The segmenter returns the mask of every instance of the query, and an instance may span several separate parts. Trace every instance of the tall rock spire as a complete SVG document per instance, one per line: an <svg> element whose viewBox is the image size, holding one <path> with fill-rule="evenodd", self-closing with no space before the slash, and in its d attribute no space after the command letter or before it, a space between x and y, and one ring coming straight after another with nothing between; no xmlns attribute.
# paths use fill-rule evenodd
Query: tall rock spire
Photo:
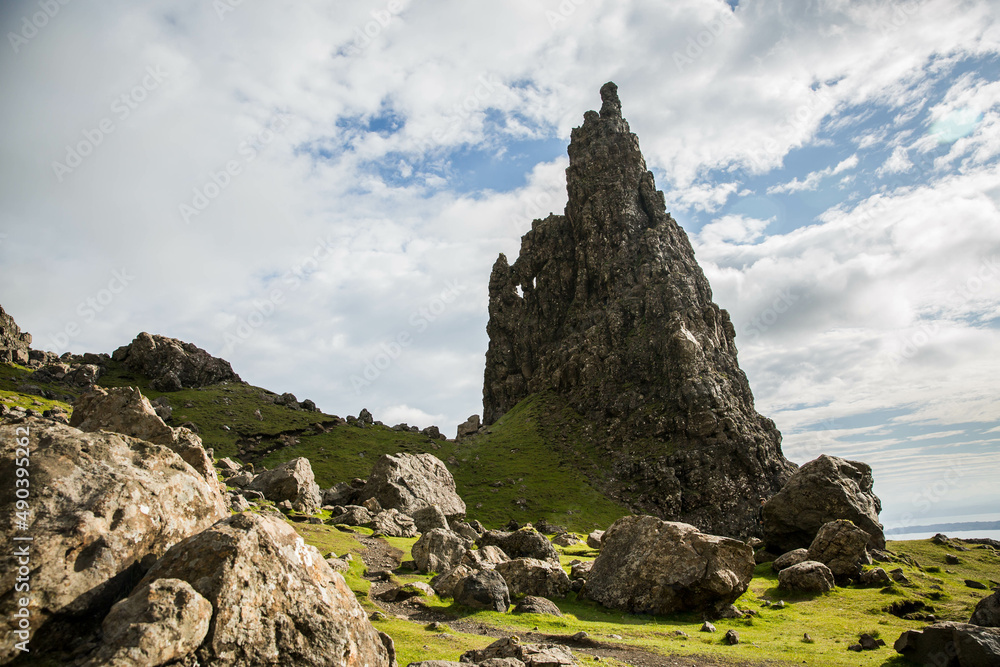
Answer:
<svg viewBox="0 0 1000 667"><path fill-rule="evenodd" d="M726 311L718 308L684 230L671 218L622 111L614 82L601 87L602 111L587 111L582 126L572 130L567 173L568 202L564 213L537 220L522 238L520 256L512 266L501 253L490 277L489 345L484 382L484 421L491 424L525 397L537 392L552 391L597 425L594 438L609 454L608 474L594 482L635 509L693 523L705 530L734 535L753 533L759 497L773 496L794 468L780 453L780 436L772 421L756 413L748 381L738 365L734 328Z"/></svg>

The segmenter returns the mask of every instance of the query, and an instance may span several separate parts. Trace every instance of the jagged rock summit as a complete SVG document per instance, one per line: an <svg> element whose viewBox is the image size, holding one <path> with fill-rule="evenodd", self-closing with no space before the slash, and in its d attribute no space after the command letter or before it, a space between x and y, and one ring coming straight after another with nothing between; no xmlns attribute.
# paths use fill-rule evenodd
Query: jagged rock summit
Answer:
<svg viewBox="0 0 1000 667"><path fill-rule="evenodd" d="M615 83L601 87L602 109L585 113L583 125L572 130L567 173L568 202L564 214L536 220L522 239L519 259L511 266L501 253L490 275L489 338L484 386L484 422L490 425L524 398L537 392L555 392L595 424L594 437L608 452L613 467L598 485L636 510L692 524L717 534L744 535L755 531L759 498L774 495L795 468L781 455L780 435L772 421L756 412L749 383L738 365L734 328L727 313L712 302L712 293L683 228L670 216L621 109Z"/></svg>

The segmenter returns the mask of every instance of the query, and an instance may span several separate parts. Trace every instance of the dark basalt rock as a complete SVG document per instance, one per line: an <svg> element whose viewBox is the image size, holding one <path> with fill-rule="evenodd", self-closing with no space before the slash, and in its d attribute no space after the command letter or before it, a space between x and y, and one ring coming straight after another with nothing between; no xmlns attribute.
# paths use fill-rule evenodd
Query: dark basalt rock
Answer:
<svg viewBox="0 0 1000 667"><path fill-rule="evenodd" d="M554 392L594 423L593 436L609 455L611 466L604 478L591 481L635 510L687 522L714 533L740 535L756 532L758 498L774 495L795 468L781 455L780 436L772 421L756 413L748 381L738 365L734 328L727 313L712 302L712 292L683 229L671 218L621 109L615 83L601 88L602 112L587 111L583 125L572 132L567 173L568 202L564 213L537 220L522 238L520 256L512 266L501 253L490 275L489 337L484 386L484 423L490 425L525 397L537 392Z"/></svg>

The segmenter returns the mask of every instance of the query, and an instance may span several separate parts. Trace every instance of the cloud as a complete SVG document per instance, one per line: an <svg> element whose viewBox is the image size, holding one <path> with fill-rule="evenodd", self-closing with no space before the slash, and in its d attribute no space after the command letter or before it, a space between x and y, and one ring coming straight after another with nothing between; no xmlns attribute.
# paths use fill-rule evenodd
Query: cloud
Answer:
<svg viewBox="0 0 1000 667"><path fill-rule="evenodd" d="M848 170L854 169L860 161L856 153L833 166L822 170L810 172L801 182L797 177L789 182L772 186L767 189L767 194L778 194L814 190L818 187L822 180L832 175L836 175Z"/></svg>

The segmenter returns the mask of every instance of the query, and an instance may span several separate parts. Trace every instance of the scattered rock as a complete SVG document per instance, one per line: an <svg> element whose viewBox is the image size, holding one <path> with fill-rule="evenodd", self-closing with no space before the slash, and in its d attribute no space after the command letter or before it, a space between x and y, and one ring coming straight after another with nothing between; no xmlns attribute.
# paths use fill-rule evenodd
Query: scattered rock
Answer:
<svg viewBox="0 0 1000 667"><path fill-rule="evenodd" d="M1000 627L1000 591L996 591L980 600L977 604L971 617L969 623L986 627Z"/></svg>
<svg viewBox="0 0 1000 667"><path fill-rule="evenodd" d="M438 505L429 505L415 511L411 515L417 528L420 533L425 533L434 529L438 529L451 530L447 518Z"/></svg>
<svg viewBox="0 0 1000 667"><path fill-rule="evenodd" d="M411 549L411 553L419 571L424 572L446 572L459 564L472 543L447 529L435 528L427 532L423 533Z"/></svg>
<svg viewBox="0 0 1000 667"><path fill-rule="evenodd" d="M552 540L553 544L564 547L572 546L581 543L580 539L575 535L566 532L556 535Z"/></svg>
<svg viewBox="0 0 1000 667"><path fill-rule="evenodd" d="M725 634L724 638L724 642L728 645L735 645L740 643L739 635L737 631L733 629L729 629Z"/></svg>
<svg viewBox="0 0 1000 667"><path fill-rule="evenodd" d="M256 476L248 488L259 491L269 500L277 503L288 501L296 510L309 514L317 512L321 505L321 496L309 460L303 457L298 457L280 465L272 470L262 472Z"/></svg>
<svg viewBox="0 0 1000 667"><path fill-rule="evenodd" d="M805 464L791 476L779 492L767 501L763 508L763 521L764 539L770 549L776 549L783 553L798 548L809 547L822 527L832 521L849 520L866 533L868 546L878 549L886 548L882 525L878 522L878 515L881 510L881 502L873 492L873 480L871 468L867 464L825 455Z"/></svg>
<svg viewBox="0 0 1000 667"><path fill-rule="evenodd" d="M557 616L561 617L562 614L558 607L551 600L538 596L528 595L519 601L513 613L520 614L539 614Z"/></svg>
<svg viewBox="0 0 1000 667"><path fill-rule="evenodd" d="M964 582L967 587L977 590L988 590L988 587L984 584L978 581L967 579L965 579Z"/></svg>
<svg viewBox="0 0 1000 667"><path fill-rule="evenodd" d="M864 633L860 635L858 643L862 650L870 651L871 650L875 650L886 645L884 640L874 638L873 636L867 633Z"/></svg>
<svg viewBox="0 0 1000 667"><path fill-rule="evenodd" d="M501 575L506 582L512 596L528 595L549 598L565 597L570 590L570 580L562 568L545 561L529 558L519 558L495 565L495 571Z"/></svg>
<svg viewBox="0 0 1000 667"><path fill-rule="evenodd" d="M514 659L519 661L527 667L558 667L576 665L577 663L569 649L556 645L534 644L522 644L517 636L497 640L483 649L468 651L461 656L461 662L465 664L472 663L483 665L489 660L502 659ZM497 667L502 664L506 666L511 663L498 663Z"/></svg>
<svg viewBox="0 0 1000 667"><path fill-rule="evenodd" d="M586 541L587 544L590 548L599 550L602 545L602 539L605 533L603 530L594 530L587 536Z"/></svg>
<svg viewBox="0 0 1000 667"><path fill-rule="evenodd" d="M484 533L478 541L480 547L493 545L500 548L509 558L532 558L547 561L559 565L559 555L550 541L532 528L522 528L512 532L496 531L491 530Z"/></svg>
<svg viewBox="0 0 1000 667"><path fill-rule="evenodd" d="M772 568L776 573L786 568L809 560L808 553L808 549L800 548L788 552L773 560L772 564Z"/></svg>
<svg viewBox="0 0 1000 667"><path fill-rule="evenodd" d="M351 526L363 526L372 523L373 518L368 509L362 506L354 505L350 505L340 508L342 511L332 514L329 522L334 525L340 524Z"/></svg>
<svg viewBox="0 0 1000 667"><path fill-rule="evenodd" d="M504 578L498 573L492 570L479 570L474 572L458 581L453 590L453 596L456 603L463 606L475 609L484 609L501 612L506 612L510 605L510 593Z"/></svg>
<svg viewBox="0 0 1000 667"><path fill-rule="evenodd" d="M946 554L945 559L946 563L952 565L956 565L960 563L960 559L956 556L952 554Z"/></svg>
<svg viewBox="0 0 1000 667"><path fill-rule="evenodd" d="M425 583L421 582L412 582L388 590L379 595L380 599L393 602L400 602L415 597L426 597L433 596L437 593L432 587Z"/></svg>
<svg viewBox="0 0 1000 667"><path fill-rule="evenodd" d="M832 590L835 586L835 579L834 575L828 566L820 562L812 561L805 561L779 571L779 586L784 589L792 591L823 593Z"/></svg>
<svg viewBox="0 0 1000 667"><path fill-rule="evenodd" d="M712 633L716 632L716 628L713 624L708 621L704 621L702 625L698 631Z"/></svg>
<svg viewBox="0 0 1000 667"><path fill-rule="evenodd" d="M460 442L464 439L476 434L480 427L480 416L473 414L466 421L457 426L456 441Z"/></svg>
<svg viewBox="0 0 1000 667"><path fill-rule="evenodd" d="M578 579L587 579L593 566L593 561L584 561L571 566L570 578L575 580Z"/></svg>
<svg viewBox="0 0 1000 667"><path fill-rule="evenodd" d="M1000 628L987 628L976 625L951 622L934 623L920 630L911 630L903 632L894 644L894 649L911 661L919 664L942 665L949 667L976 667L1000 664Z"/></svg>
<svg viewBox="0 0 1000 667"><path fill-rule="evenodd" d="M226 382L242 382L227 361L213 357L204 350L192 344L175 339L142 332L129 345L118 348L111 357L116 361L122 362L127 369L140 373L150 378L152 387L160 391L175 391L185 388L201 387Z"/></svg>
<svg viewBox="0 0 1000 667"><path fill-rule="evenodd" d="M504 552L496 546L489 545L476 549L468 549L461 559L461 563L467 565L473 569L493 569L496 565L506 562L510 560Z"/></svg>
<svg viewBox="0 0 1000 667"><path fill-rule="evenodd" d="M457 493L453 476L439 459L430 454L400 454L382 456L375 464L367 482L360 494L361 500L376 499L384 509L394 509L411 516L415 512L431 505L437 505L446 517L464 517L466 506Z"/></svg>
<svg viewBox="0 0 1000 667"><path fill-rule="evenodd" d="M415 537L418 533L417 529L412 519L408 516L394 509L387 509L375 515L372 521L372 528L376 536L382 535L388 537Z"/></svg>
<svg viewBox="0 0 1000 667"><path fill-rule="evenodd" d="M588 597L607 607L638 613L667 614L679 611L699 611L714 612L732 603L747 590L754 569L753 552L745 543L728 538L704 534L688 524L666 522L650 516L631 516L618 519L603 536L603 547L590 572L586 588Z"/></svg>
<svg viewBox="0 0 1000 667"><path fill-rule="evenodd" d="M837 579L855 579L860 576L863 566L872 562L865 549L870 538L868 533L846 520L836 520L823 525L818 532L808 551L808 559L826 564Z"/></svg>
<svg viewBox="0 0 1000 667"><path fill-rule="evenodd" d="M860 582L864 585L868 586L883 587L888 586L892 584L892 580L886 571L882 568L873 568L873 569L863 571L860 577Z"/></svg>
<svg viewBox="0 0 1000 667"><path fill-rule="evenodd" d="M454 597L456 587L461 580L473 574L475 570L467 565L462 564L433 578L430 583L440 597Z"/></svg>

